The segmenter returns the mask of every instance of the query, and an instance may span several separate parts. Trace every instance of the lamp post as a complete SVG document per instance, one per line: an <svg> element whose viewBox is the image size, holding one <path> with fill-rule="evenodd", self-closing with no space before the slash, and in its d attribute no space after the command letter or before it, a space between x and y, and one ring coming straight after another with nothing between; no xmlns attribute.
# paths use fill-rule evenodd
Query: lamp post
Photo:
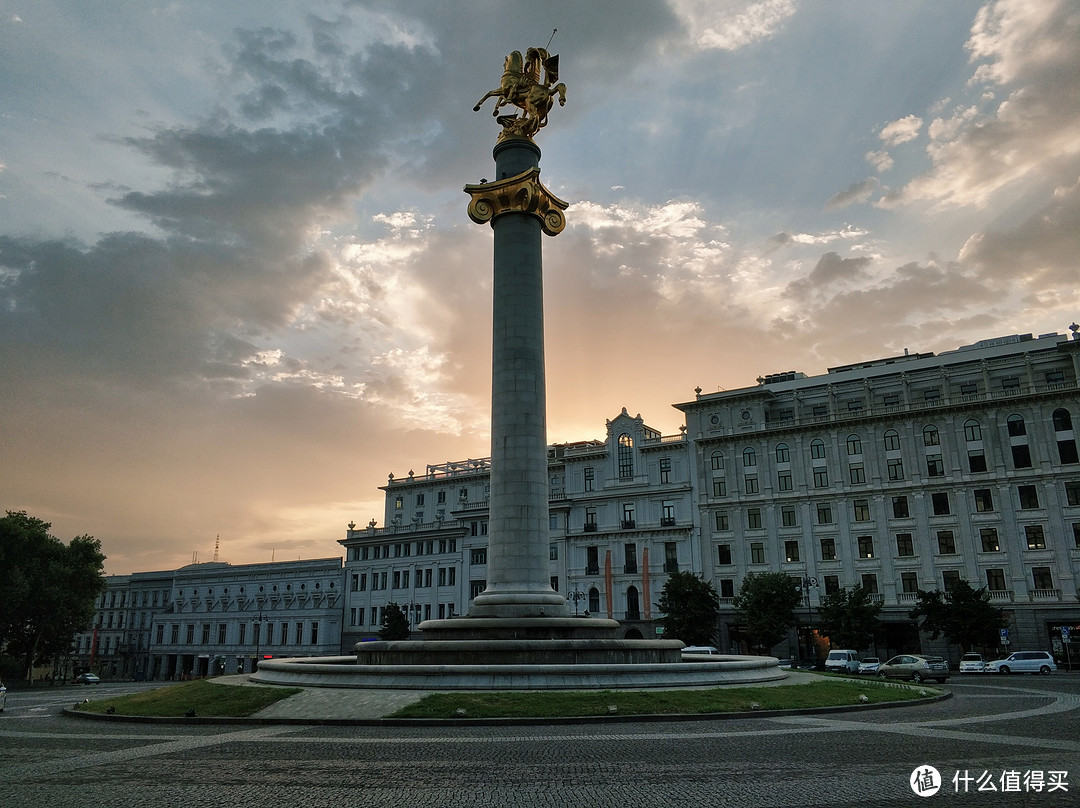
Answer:
<svg viewBox="0 0 1080 808"><path fill-rule="evenodd" d="M810 657L811 643L811 625L812 615L810 601L810 587L816 588L818 584L817 578L804 576L802 580L802 588L806 602L807 612L807 634L806 643L807 657Z"/></svg>
<svg viewBox="0 0 1080 808"><path fill-rule="evenodd" d="M577 590L566 593L566 600L574 602L574 612L575 616L578 616L578 603L586 599L586 593Z"/></svg>
<svg viewBox="0 0 1080 808"><path fill-rule="evenodd" d="M257 616L255 625L256 645L256 653L252 669L252 674L257 671L260 656L261 644L261 633L262 623L264 616L260 608L259 612Z"/></svg>

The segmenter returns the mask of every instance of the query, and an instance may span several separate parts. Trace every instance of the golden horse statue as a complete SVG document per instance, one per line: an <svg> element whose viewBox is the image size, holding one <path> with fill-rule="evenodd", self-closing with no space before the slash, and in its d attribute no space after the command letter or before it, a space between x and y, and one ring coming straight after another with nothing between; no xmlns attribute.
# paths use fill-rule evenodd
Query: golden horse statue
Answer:
<svg viewBox="0 0 1080 808"><path fill-rule="evenodd" d="M499 87L486 93L474 106L474 111L479 111L486 100L495 97L496 101L493 115L503 127L500 139L511 136L533 137L546 123L556 95L561 106L566 104L566 86L558 82L558 55L551 56L545 48L528 48L524 60L520 51L514 51L504 59L504 70ZM499 109L508 104L522 109L523 115L499 115Z"/></svg>

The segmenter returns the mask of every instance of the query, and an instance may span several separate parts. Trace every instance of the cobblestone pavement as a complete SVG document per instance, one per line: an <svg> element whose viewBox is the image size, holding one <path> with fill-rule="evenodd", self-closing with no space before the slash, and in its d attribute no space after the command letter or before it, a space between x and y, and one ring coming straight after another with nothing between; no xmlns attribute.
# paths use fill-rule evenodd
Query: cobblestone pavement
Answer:
<svg viewBox="0 0 1080 808"><path fill-rule="evenodd" d="M897 806L901 805L1074 806L1080 803L1080 675L949 681L955 698L942 702L883 710L823 715L559 726L408 727L340 726L206 726L109 724L59 717L57 704L21 708L16 700L0 718L0 804L6 808L52 808L173 804L185 806L606 806ZM908 784L912 772L934 766L944 780L937 795L923 801Z"/></svg>

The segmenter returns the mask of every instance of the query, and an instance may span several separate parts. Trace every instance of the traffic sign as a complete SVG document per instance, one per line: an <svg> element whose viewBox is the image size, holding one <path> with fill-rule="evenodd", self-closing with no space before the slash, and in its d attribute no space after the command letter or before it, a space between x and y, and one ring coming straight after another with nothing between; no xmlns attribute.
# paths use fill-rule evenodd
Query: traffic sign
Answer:
<svg viewBox="0 0 1080 808"><path fill-rule="evenodd" d="M1061 636L1063 641L1069 641L1070 637L1070 627L1065 625L1061 625L1060 630Z"/></svg>

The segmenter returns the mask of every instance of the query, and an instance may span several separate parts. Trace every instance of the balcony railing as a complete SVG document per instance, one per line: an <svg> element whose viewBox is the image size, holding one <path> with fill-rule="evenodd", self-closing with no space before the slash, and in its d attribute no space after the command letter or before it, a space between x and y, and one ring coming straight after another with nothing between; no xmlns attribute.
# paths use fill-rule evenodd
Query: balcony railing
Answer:
<svg viewBox="0 0 1080 808"><path fill-rule="evenodd" d="M595 576L600 574L599 566L587 566L585 570L585 575L590 576Z"/></svg>
<svg viewBox="0 0 1080 808"><path fill-rule="evenodd" d="M631 519L632 520L622 520L621 525L622 530L634 529L636 526L636 521Z"/></svg>
<svg viewBox="0 0 1080 808"><path fill-rule="evenodd" d="M673 517L665 517L660 520L661 527L674 527L676 524L676 519Z"/></svg>
<svg viewBox="0 0 1080 808"><path fill-rule="evenodd" d="M897 603L904 604L908 603L913 604L917 602L917 592L901 592L897 594Z"/></svg>
<svg viewBox="0 0 1080 808"><path fill-rule="evenodd" d="M586 522L583 528L585 532L596 532L598 528L597 523Z"/></svg>
<svg viewBox="0 0 1080 808"><path fill-rule="evenodd" d="M636 563L625 563L623 571L626 574L637 574L638 570L638 567Z"/></svg>
<svg viewBox="0 0 1080 808"><path fill-rule="evenodd" d="M1029 597L1032 602L1041 601L1061 601L1061 589L1033 589L1029 591Z"/></svg>
<svg viewBox="0 0 1080 808"><path fill-rule="evenodd" d="M1014 592L1011 590L988 590L988 597L991 602L1012 602L1014 599Z"/></svg>

